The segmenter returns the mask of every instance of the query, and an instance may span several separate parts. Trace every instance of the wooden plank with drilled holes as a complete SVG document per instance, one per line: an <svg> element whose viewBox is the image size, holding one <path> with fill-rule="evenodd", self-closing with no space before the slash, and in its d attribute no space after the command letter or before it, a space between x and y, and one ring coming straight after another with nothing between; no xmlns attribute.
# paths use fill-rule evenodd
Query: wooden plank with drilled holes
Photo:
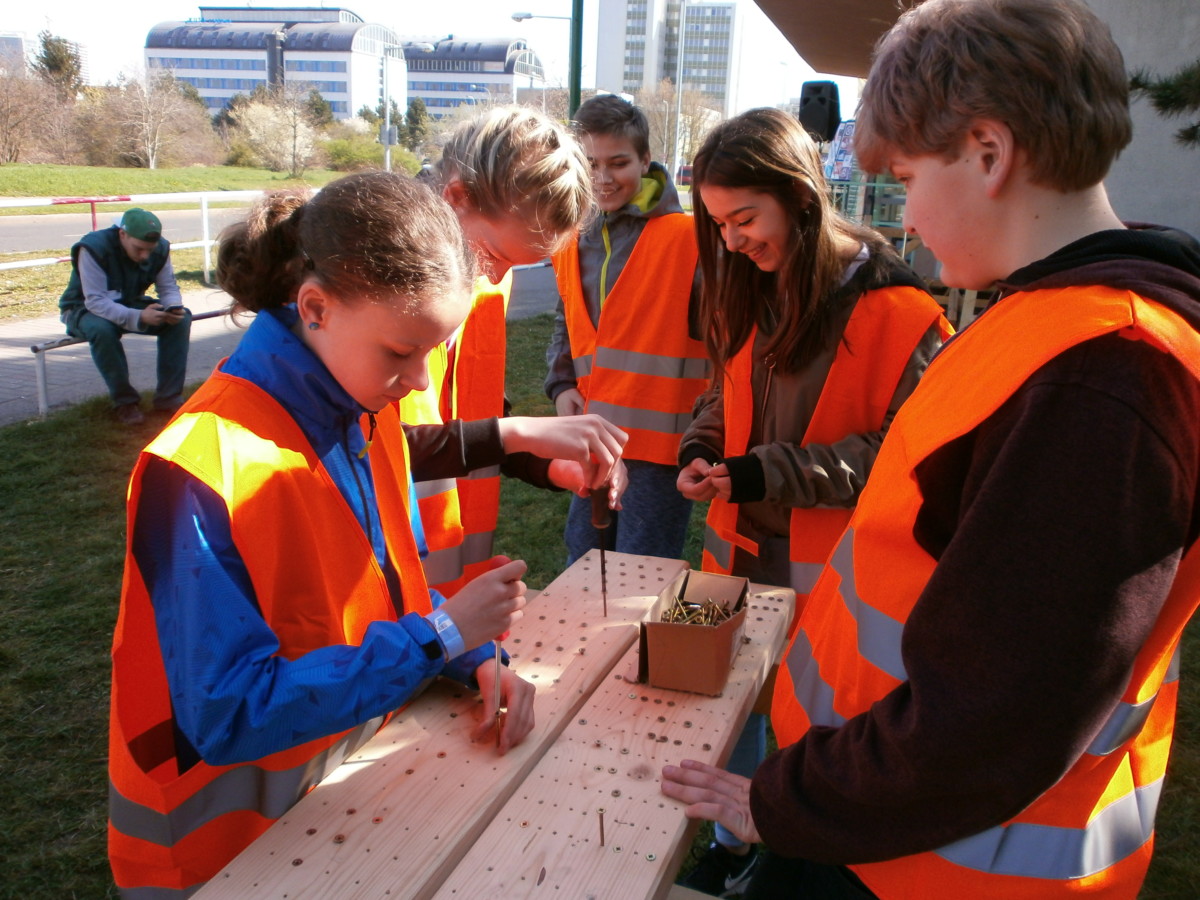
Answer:
<svg viewBox="0 0 1200 900"><path fill-rule="evenodd" d="M436 900L471 900L482 897L564 897L609 900L666 896L696 828L684 817L681 805L660 795L660 767L689 757L721 766L729 757L747 715L784 647L795 600L792 590L755 587L746 621L745 639L722 695L714 697L631 684L622 673L636 672L637 647L630 648L617 673L602 682L435 895ZM600 810L605 834L601 845Z"/></svg>
<svg viewBox="0 0 1200 900"><path fill-rule="evenodd" d="M478 695L441 680L392 719L364 748L346 761L195 895L204 898L289 898L428 897L434 892L596 689L636 642L638 624L662 588L688 565L684 561L608 553L608 616L602 617L598 551L575 562L532 601L505 646L517 671L537 687L535 728L522 744L500 757L492 740L471 744L469 735L482 708Z"/></svg>

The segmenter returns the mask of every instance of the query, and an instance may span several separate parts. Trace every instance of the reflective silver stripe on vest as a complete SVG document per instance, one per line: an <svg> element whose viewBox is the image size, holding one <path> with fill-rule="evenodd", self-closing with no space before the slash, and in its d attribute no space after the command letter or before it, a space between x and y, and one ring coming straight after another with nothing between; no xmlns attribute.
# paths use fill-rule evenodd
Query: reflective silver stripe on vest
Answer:
<svg viewBox="0 0 1200 900"><path fill-rule="evenodd" d="M593 366L593 356L589 354L573 358L573 366L576 377L581 378L591 374Z"/></svg>
<svg viewBox="0 0 1200 900"><path fill-rule="evenodd" d="M426 577L427 583L432 586L449 582L458 578L463 573L464 559L463 549L460 545L429 552L422 560L422 564Z"/></svg>
<svg viewBox="0 0 1200 900"><path fill-rule="evenodd" d="M470 480L480 480L495 477L499 477L501 473L500 465L495 465L472 470L464 477Z"/></svg>
<svg viewBox="0 0 1200 900"><path fill-rule="evenodd" d="M489 560L493 556L494 532L490 531L465 534L462 547L463 551L462 557L464 566Z"/></svg>
<svg viewBox="0 0 1200 900"><path fill-rule="evenodd" d="M111 781L109 791L109 817L114 829L127 836L163 846L172 846L203 825L226 814L243 810L252 810L269 819L277 819L290 809L311 787L317 784L376 733L382 724L382 717L377 717L350 731L333 745L306 762L291 769L279 771L266 770L253 764L240 765L223 773L167 814L125 798Z"/></svg>
<svg viewBox="0 0 1200 900"><path fill-rule="evenodd" d="M444 478L425 481L414 482L414 493L418 499L424 499L453 491L457 489L457 481L453 478Z"/></svg>
<svg viewBox="0 0 1200 900"><path fill-rule="evenodd" d="M731 564L732 544L724 539L710 526L706 525L704 541L704 548L714 559L717 565L724 571L729 571Z"/></svg>
<svg viewBox="0 0 1200 900"><path fill-rule="evenodd" d="M993 828L933 851L956 865L993 874L1059 880L1074 879L1090 876L1116 864L1138 850L1151 838L1162 783L1160 779L1115 800L1095 816L1086 827L1078 829L1019 822Z"/></svg>
<svg viewBox="0 0 1200 900"><path fill-rule="evenodd" d="M602 347L598 347L595 353L595 366L640 375L685 379L698 379L707 378L709 374L709 363L707 358L684 358Z"/></svg>
<svg viewBox="0 0 1200 900"><path fill-rule="evenodd" d="M1120 703L1110 716L1104 727L1085 752L1092 755L1103 756L1113 753L1139 732L1147 720L1158 695L1157 690L1154 695L1139 703ZM1177 681L1179 676L1181 649L1178 645L1164 676L1164 683L1171 683Z"/></svg>
<svg viewBox="0 0 1200 900"><path fill-rule="evenodd" d="M833 689L821 676L807 634L801 629L797 633L787 659L787 668L792 678L796 699L813 725L840 726L846 722L845 718L836 712L833 705L835 693Z"/></svg>
<svg viewBox="0 0 1200 900"><path fill-rule="evenodd" d="M822 563L804 563L792 561L790 565L789 575L790 579L790 585L797 593L806 594L810 593L815 585L824 567Z"/></svg>
<svg viewBox="0 0 1200 900"><path fill-rule="evenodd" d="M848 611L857 623L857 639L859 655L900 682L908 679L901 655L901 642L904 624L865 603L857 594L853 561L854 530L848 527L830 561L830 565L841 575L840 593Z"/></svg>
<svg viewBox="0 0 1200 900"><path fill-rule="evenodd" d="M622 428L635 428L670 435L681 435L692 421L692 411L677 413L663 412L633 408L589 400L586 411L601 415L612 423Z"/></svg>

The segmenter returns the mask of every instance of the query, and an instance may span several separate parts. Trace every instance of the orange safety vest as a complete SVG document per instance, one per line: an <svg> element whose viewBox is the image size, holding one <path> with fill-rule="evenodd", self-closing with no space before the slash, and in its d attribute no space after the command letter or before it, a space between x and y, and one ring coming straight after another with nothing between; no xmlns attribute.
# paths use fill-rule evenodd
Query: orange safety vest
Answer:
<svg viewBox="0 0 1200 900"><path fill-rule="evenodd" d="M913 287L891 287L868 291L858 298L800 445L835 443L848 435L880 430L911 354L934 322L941 324L943 339L952 331L939 306L929 294ZM792 508L790 519L790 585L797 593L797 615L830 553L850 519L852 508L828 507ZM726 457L743 455L749 446L755 400L750 394L754 332L727 366L723 382ZM702 570L731 574L734 546L757 556L758 544L737 531L739 505L717 497L710 502L702 561Z"/></svg>
<svg viewBox="0 0 1200 900"><path fill-rule="evenodd" d="M506 336L505 321L512 280L511 270L495 285L482 275L476 282L472 309L451 342L439 346L429 357L429 385L425 391L410 394L399 402L401 419L408 424L437 424L454 419L474 420L503 416ZM453 596L464 585L486 569L491 556L499 506L500 466L476 470L463 477L422 481L414 484L429 552L423 560L428 583L446 596Z"/></svg>
<svg viewBox="0 0 1200 900"><path fill-rule="evenodd" d="M707 388L710 366L703 343L688 336L688 310L698 254L690 215L671 214L648 221L615 285L604 302L598 330L592 323L583 296L577 242L555 256L553 261L564 310L577 384L589 412L599 414L629 434L623 457L675 466L680 438L691 421L694 400Z"/></svg>
<svg viewBox="0 0 1200 900"><path fill-rule="evenodd" d="M426 578L429 584L447 596L453 593L444 588L457 584L463 573L462 557L463 527L456 479L452 477L415 482L414 488L428 552L423 561ZM398 402L399 417L403 422L412 425L440 424L444 421L441 410L441 393L448 369L448 352L446 344L440 344L430 352L427 366L429 383L425 390L408 394Z"/></svg>
<svg viewBox="0 0 1200 900"><path fill-rule="evenodd" d="M838 727L907 680L901 649L904 625L937 564L914 540L914 524L922 502L915 470L930 454L984 422L1042 366L1072 346L1109 332L1148 342L1179 359L1200 380L1200 335L1166 308L1123 289L1093 287L1032 291L1011 295L943 349L892 425L849 526L813 590L779 676L773 698L772 721L781 747L798 741L810 725ZM1125 693L1094 743L1059 781L1013 819L933 851L851 867L880 898L1043 900L1081 896L1131 900L1138 894L1152 851L1154 813L1165 773L1173 729L1180 634L1200 601L1200 544L1186 552L1153 630L1135 661Z"/></svg>
<svg viewBox="0 0 1200 900"><path fill-rule="evenodd" d="M513 277L511 268L497 285L482 276L476 282L473 306L450 353L450 370L442 393L442 409L449 417L470 421L504 416L505 402L506 318ZM463 574L459 587L488 569L487 563L492 557L500 500L500 467L493 466L473 471L457 481L463 536Z"/></svg>
<svg viewBox="0 0 1200 900"><path fill-rule="evenodd" d="M292 659L330 644L358 644L372 621L398 618L384 576L368 541L298 425L274 399L250 382L218 372L196 392L183 410L143 452L132 474L127 499L129 522L135 518L146 461L154 455L183 468L226 500L232 535L248 571L262 615L279 639L279 655ZM174 741L172 707L150 596L132 555L132 535L127 546L121 605L114 637L109 746L110 799L108 833L110 863L119 889L139 897L183 897L208 880L377 731L382 718L248 763L219 766L200 763L179 774ZM403 580L405 612L429 613L430 601L409 522L407 449L396 413L391 407L379 414L377 428L391 438L372 449L372 466L388 552Z"/></svg>

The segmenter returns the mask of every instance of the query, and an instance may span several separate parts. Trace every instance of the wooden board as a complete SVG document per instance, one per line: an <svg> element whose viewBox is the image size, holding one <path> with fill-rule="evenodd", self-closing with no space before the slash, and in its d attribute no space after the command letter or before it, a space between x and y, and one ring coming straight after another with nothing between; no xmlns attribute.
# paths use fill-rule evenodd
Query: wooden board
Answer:
<svg viewBox="0 0 1200 900"><path fill-rule="evenodd" d="M618 671L600 685L435 895L438 900L489 898L559 897L619 900L666 896L697 826L685 819L682 806L660 794L661 766L689 758L722 766L729 756L759 690L782 653L795 600L792 590L755 588L746 622L746 638L722 695L713 697L628 683L624 673L636 670L636 646L629 650ZM604 810L604 846L600 841L599 810Z"/></svg>
<svg viewBox="0 0 1200 900"><path fill-rule="evenodd" d="M492 743L471 744L468 736L482 708L476 693L441 680L398 714L358 753L350 758L196 894L202 898L281 898L428 897L445 878L584 704L636 641L638 623L666 584L688 565L683 561L608 553L608 615L602 616L598 552L579 559L531 602L506 645L516 671L536 686L536 727L523 743L502 757Z"/></svg>

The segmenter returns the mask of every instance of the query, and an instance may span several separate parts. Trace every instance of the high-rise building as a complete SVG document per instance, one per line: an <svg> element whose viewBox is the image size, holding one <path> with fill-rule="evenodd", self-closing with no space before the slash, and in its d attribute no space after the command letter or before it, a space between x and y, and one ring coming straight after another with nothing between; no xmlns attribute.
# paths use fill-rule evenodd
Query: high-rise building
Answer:
<svg viewBox="0 0 1200 900"><path fill-rule="evenodd" d="M596 69L597 88L617 93L632 93L653 87L664 79L682 86L683 91L699 91L722 116L730 115L736 89L736 75L738 67L738 11L736 2L687 2L683 0L608 0L599 6ZM680 54L682 22L682 59Z"/></svg>
<svg viewBox="0 0 1200 900"><path fill-rule="evenodd" d="M225 107L234 95L251 93L255 88L294 84L304 90L316 88L330 105L336 119L346 119L364 107L377 109L385 92L402 112L407 104L406 87L407 73L401 39L386 26L368 23L349 10L333 7L201 7L199 20L159 23L148 34L144 53L149 73L167 71L195 87L213 113Z"/></svg>
<svg viewBox="0 0 1200 900"><path fill-rule="evenodd" d="M32 42L21 32L0 33L0 69L18 71L24 68L28 58L33 52Z"/></svg>
<svg viewBox="0 0 1200 900"><path fill-rule="evenodd" d="M31 38L23 32L0 32L0 68L7 69L15 63L24 63L26 66L41 49L40 39ZM66 41L67 46L77 55L80 65L80 81L84 84L90 84L90 71L87 47L74 41Z"/></svg>

